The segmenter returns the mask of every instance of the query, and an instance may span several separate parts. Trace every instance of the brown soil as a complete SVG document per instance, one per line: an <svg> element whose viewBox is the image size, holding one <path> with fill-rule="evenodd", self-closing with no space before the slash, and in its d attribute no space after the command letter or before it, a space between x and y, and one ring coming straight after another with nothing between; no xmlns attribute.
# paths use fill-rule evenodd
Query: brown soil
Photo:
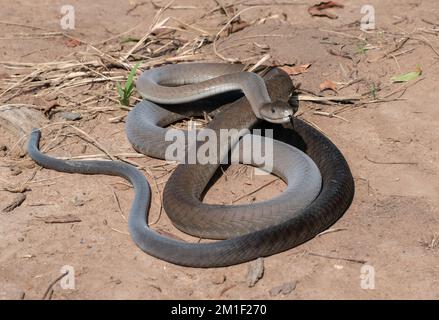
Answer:
<svg viewBox="0 0 439 320"><path fill-rule="evenodd" d="M303 90L320 94L319 85L327 79L338 83L339 93L323 92L327 95L347 96L363 94L366 101L375 100L373 86L380 102L350 105L329 105L301 102L299 115L319 127L340 149L348 161L356 181L356 194L352 206L332 228L340 230L322 235L292 250L266 258L264 276L253 288L246 285L247 264L217 269L195 269L176 266L151 257L139 250L128 235L126 220L133 194L131 188L115 177L71 175L38 168L26 157L20 159L15 147L17 136L0 126L0 146L5 145L11 152L0 151L0 186L27 186L26 201L9 213L0 213L0 299L40 299L65 264L75 267L76 289L64 291L58 284L54 286L53 299L259 299L272 298L269 290L287 282L297 281L297 286L291 293L274 297L280 299L439 299L439 220L438 216L439 170L439 116L437 85L439 78L439 5L434 1L411 0L367 1L375 7L377 30L362 33L359 27L361 0L343 1L345 8L331 10L339 15L338 19L310 17L306 8L320 1L305 0L295 5L280 4L248 10L241 17L246 21L272 16L263 23L255 23L218 41L223 56L242 60L255 55L254 63L268 51L271 64L312 64L306 73L291 77ZM61 1L45 5L29 1L14 1L0 11L0 93L5 90L16 74L24 75L30 72L26 68L12 69L5 62L48 62L66 59L76 52L93 51L84 44L72 47L68 38L57 36L23 39L21 34L34 35L47 31L62 32L59 25ZM109 122L110 118L126 115L117 102L104 98L86 108L80 104L94 92L117 99L114 83L104 83L56 92L44 88L52 97L38 95L38 90L0 97L2 103L27 103L47 107L55 97L59 105L54 109L82 112L83 119L71 123L84 131L112 154L134 152L124 135L124 122ZM123 43L119 37L103 46L96 44L142 23L140 27L125 35L141 39L157 10L149 1L78 1L74 4L76 11L76 28L68 34L111 53L126 52L136 43ZM197 241L176 230L161 209L159 195L173 167L149 158L131 158L135 162L148 168L147 177L152 186L151 222L158 221L154 229L188 240ZM234 165L209 191L206 202L228 203L267 182L274 177L250 177L250 171ZM215 34L227 19L219 10L202 19L198 17L218 6L215 1L176 1L163 17L172 16L189 23L195 21L197 26ZM63 157L102 153L99 149L76 135L74 130L53 126L43 130L43 146L51 145L50 154ZM417 64L423 68L422 79L409 82L405 91L385 97L402 86L390 82L392 76L416 70ZM244 203L269 198L282 191L283 183L278 181L239 202ZM375 289L367 290L360 287L360 273L364 260L375 269ZM61 216L71 214L82 221L69 223L45 223L40 217ZM0 193L0 209L6 208L18 195L3 189ZM207 59L218 60L209 44L200 49ZM237 9L250 8L246 4L264 3L244 0ZM400 49L394 46L404 37L411 37ZM336 113L338 117L319 116L316 112ZM62 121L56 112L49 122ZM45 29L28 28L21 25L30 25Z"/></svg>

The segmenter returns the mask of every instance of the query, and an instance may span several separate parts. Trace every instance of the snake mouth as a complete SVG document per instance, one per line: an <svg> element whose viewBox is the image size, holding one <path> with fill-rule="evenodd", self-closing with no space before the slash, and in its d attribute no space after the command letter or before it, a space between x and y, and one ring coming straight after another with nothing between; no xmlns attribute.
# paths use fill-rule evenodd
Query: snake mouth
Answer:
<svg viewBox="0 0 439 320"><path fill-rule="evenodd" d="M272 117L270 114L270 117L266 116L267 115L262 115L261 118L267 122L279 124L286 123L290 122L294 114L294 110L293 112L284 111L282 116L276 117Z"/></svg>
<svg viewBox="0 0 439 320"><path fill-rule="evenodd" d="M284 117L278 118L262 118L266 121L272 123L280 124L289 122L292 120L290 120L292 116L293 115L289 115Z"/></svg>

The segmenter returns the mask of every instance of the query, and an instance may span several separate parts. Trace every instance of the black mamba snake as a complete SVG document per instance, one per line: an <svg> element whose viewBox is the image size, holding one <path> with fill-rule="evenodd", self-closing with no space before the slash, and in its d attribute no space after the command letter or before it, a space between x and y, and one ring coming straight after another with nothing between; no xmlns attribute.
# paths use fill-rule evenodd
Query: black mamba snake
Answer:
<svg viewBox="0 0 439 320"><path fill-rule="evenodd" d="M287 188L278 196L266 201L242 205L215 205L202 203L201 198L221 162L238 141L239 131L253 129L260 121L244 98L221 108L221 110L209 124L207 129L199 131L199 135L208 133L215 138L214 145L217 152L210 163L195 156L189 164L180 165L172 176L164 191L164 208L174 225L184 232L198 237L214 239L226 239L241 235L283 222L308 205L316 198L321 188L321 175L314 163L306 154L290 145L271 139L253 135L247 135L240 140L239 146L242 161L244 153L253 151L257 154L262 151L273 160L268 170L287 182ZM141 92L156 102L179 103L186 102L185 96L190 92L204 92L204 87L225 90L234 86L221 87L220 83L235 83L237 87L248 88L243 90L252 92L271 91L266 101L276 101L275 114L281 110L280 117L276 115L275 123L284 116L289 121L289 110L291 106L286 102L292 90L292 84L287 75L278 69L272 69L265 77L267 84L258 82L250 85L249 73L241 72L236 73L236 65L212 64L184 64L164 67L145 71L136 84L141 88ZM127 137L136 150L147 155L169 160L169 156L165 157L165 151L171 149L171 141L166 141L168 133L183 134L179 147L190 145L186 140L188 135L185 131L173 129L165 129L161 127L171 123L180 115L168 111L145 99L129 113L126 122ZM184 151L177 159L186 164L191 160L187 154L199 151L203 142ZM187 73L184 83L189 83L191 77L194 84L170 88L162 84L176 84L173 79L180 81L182 76L181 69ZM230 134L230 142L220 136L228 128L237 135ZM256 161L252 161L255 154L250 154L247 163L257 166ZM184 110L194 114L197 110L185 105ZM223 73L235 71L235 73L218 76L221 65ZM168 91L169 101L155 96L166 96L164 91ZM206 73L217 77L206 81ZM261 97L253 97L248 101L258 101ZM264 150L269 146L267 142L273 146L273 150ZM254 140L250 144L246 138ZM261 140L259 146L257 137ZM273 117L271 111L268 116ZM165 81L161 78L166 76Z"/></svg>
<svg viewBox="0 0 439 320"><path fill-rule="evenodd" d="M322 184L320 193L310 204L288 215L284 215L281 221L274 224L268 219L264 220L258 230L249 229L249 224L240 231L231 233L238 236L225 240L203 244L189 243L166 238L150 229L147 224L147 217L150 201L150 190L147 181L137 169L127 164L116 161L63 161L42 154L38 149L40 133L37 129L33 131L30 138L28 151L31 158L44 167L65 172L74 173L118 175L130 181L134 185L135 195L129 219L129 227L132 238L141 249L156 257L177 264L194 267L217 267L231 265L278 253L296 246L310 239L337 221L350 205L354 194L354 182L348 166L340 151L322 134L299 119L291 117L291 121L282 125L274 124L275 139L282 139L290 144L293 137L297 146L301 147L316 164L321 174ZM198 175L199 164L179 165L169 180L164 193L164 203L167 214L173 215L181 213L182 224L175 224L180 228L192 234L198 234L207 220L203 218L198 228L185 227L185 215L192 209L202 205L200 198L206 186L218 165L209 165ZM266 103L260 106L259 113L253 111L245 98L222 108L209 126L214 128L239 126L255 127L261 123L254 114L264 117L271 114L271 107ZM285 93L282 85L287 79L275 76L268 85L271 96L285 98ZM223 226L221 233L215 235L214 228L209 231L213 238L222 238L229 235ZM274 211L270 210L267 215L287 209L287 207L276 207ZM188 215L186 222L193 222L195 216ZM285 122L279 116L271 122Z"/></svg>

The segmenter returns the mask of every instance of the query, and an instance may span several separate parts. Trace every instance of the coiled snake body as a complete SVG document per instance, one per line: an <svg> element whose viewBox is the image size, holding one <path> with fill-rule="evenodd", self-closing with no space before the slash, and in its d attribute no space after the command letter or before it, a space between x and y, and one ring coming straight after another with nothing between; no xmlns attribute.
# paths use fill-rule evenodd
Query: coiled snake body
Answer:
<svg viewBox="0 0 439 320"><path fill-rule="evenodd" d="M134 185L135 195L129 219L130 234L137 245L144 251L158 258L177 264L194 267L219 267L240 263L286 250L305 242L334 223L349 207L354 193L353 179L345 159L336 147L322 134L299 119L293 117L288 123L271 125L274 129L275 137L291 144L293 138L308 156L302 156L288 145L277 141L274 156L280 159L274 166L274 173L287 181L289 197L294 196L294 189L299 192L301 188L289 188L300 175L294 174L295 169L288 165L288 157L303 169L301 179L312 178L309 184L302 185L306 190L291 201L283 194L271 200L250 205L236 206L219 206L203 204L200 200L203 192L219 165L186 164L178 166L165 187L163 200L166 211L177 227L191 234L226 240L202 244L184 242L164 237L149 228L146 220L150 202L150 188L144 177L136 168L119 161L63 161L42 154L38 148L40 133L37 129L31 133L28 150L30 156L41 166L64 172L74 173L118 175L128 180ZM286 99L291 89L285 85L290 79L275 71L267 82L268 91L279 109L272 112L271 100L263 92L257 106L250 104L244 97L229 105L223 106L209 126L214 129L243 127L254 128L262 125L258 117L271 118L273 123L285 122L285 118L290 118L289 109L283 104L278 102ZM161 152L153 145L164 140L156 138L164 133L156 124L164 124L163 116L167 112L143 105L137 106L127 118L127 136L137 150L153 149L157 154L151 155L161 157ZM239 89L247 95L251 87L243 87L240 82L226 88L217 83L217 76L224 77L233 82L236 78L216 65L217 70L222 74L196 80L209 82L209 89L198 88L197 98L202 98L212 94ZM187 76L177 84L175 74L166 78L158 70L154 77L146 79L154 82L158 79L169 85L185 85L189 83ZM147 97L149 85L145 85L142 76L137 83L139 91ZM152 146L145 141L144 126L152 130L151 138ZM142 122L141 112L148 114L150 121ZM165 99L156 102L167 103L179 103L187 101L169 101Z"/></svg>

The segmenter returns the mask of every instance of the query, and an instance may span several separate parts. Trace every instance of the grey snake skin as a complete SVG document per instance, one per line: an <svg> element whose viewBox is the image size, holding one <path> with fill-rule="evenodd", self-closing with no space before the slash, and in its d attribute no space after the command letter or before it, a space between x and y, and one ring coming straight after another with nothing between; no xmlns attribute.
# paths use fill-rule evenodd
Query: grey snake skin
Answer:
<svg viewBox="0 0 439 320"><path fill-rule="evenodd" d="M218 267L236 264L288 250L312 238L336 222L348 208L354 196L354 182L349 168L343 156L334 144L321 133L298 118L292 117L289 122L281 124L266 124L256 117L253 106L244 97L231 104L224 106L208 126L212 128L229 127L236 124L253 128L269 126L274 129L275 138L294 145L306 153L316 166L321 175L321 188L316 198L307 205L283 217L281 222L273 224L267 221L267 225L255 230L248 226L236 233L232 233L233 238L209 243L189 243L165 237L150 229L147 223L147 218L150 202L150 188L143 174L133 166L118 161L88 160L83 161L61 160L45 155L39 151L40 130L32 130L28 145L28 152L31 158L43 167L63 172L89 174L103 174L120 176L133 183L135 194L129 218L130 233L135 243L144 251L151 255L175 264L194 267ZM195 215L187 214L191 208L202 205L201 200L203 189L217 169L217 165L207 167L199 172L199 164L186 164L178 166L168 182L164 192L164 203L166 212L171 216L181 214L180 221L193 222ZM285 83L287 79L280 74L267 81L268 92L274 97L286 98ZM177 227L194 234L199 231L184 226L177 223ZM276 207L276 213L288 209L288 207ZM228 236L226 231L213 238ZM206 222L201 222L202 228Z"/></svg>

